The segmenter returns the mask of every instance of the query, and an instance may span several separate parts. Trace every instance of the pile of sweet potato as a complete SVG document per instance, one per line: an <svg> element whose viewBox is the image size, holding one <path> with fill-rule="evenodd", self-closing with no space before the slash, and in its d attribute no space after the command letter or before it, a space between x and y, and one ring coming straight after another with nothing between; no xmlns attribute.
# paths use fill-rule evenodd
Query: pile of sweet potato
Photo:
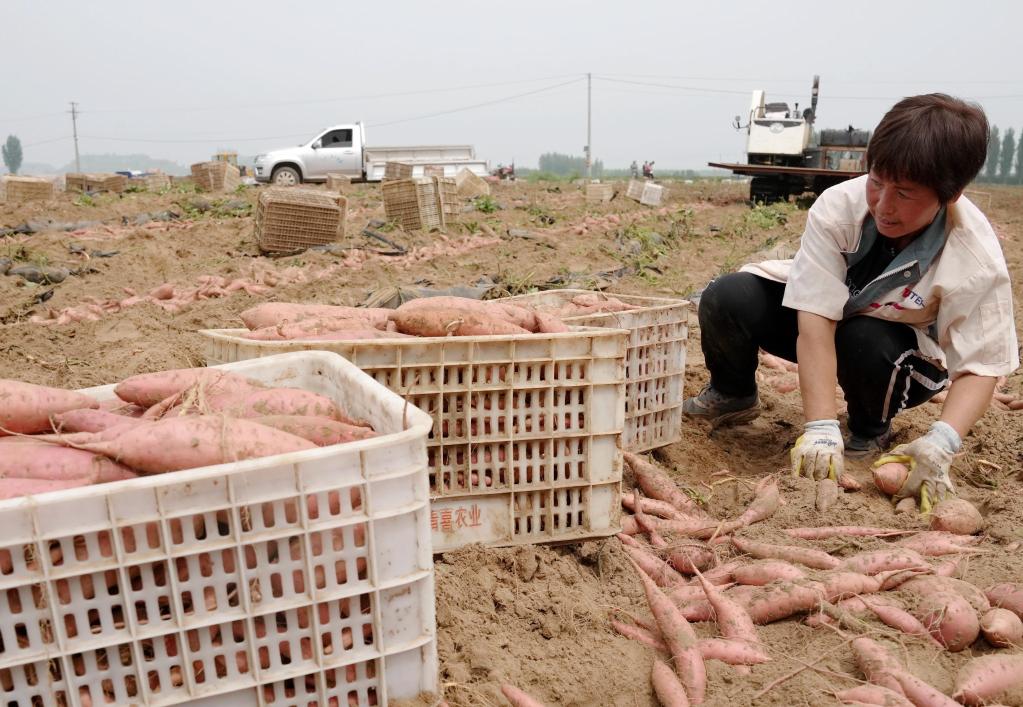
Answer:
<svg viewBox="0 0 1023 707"><path fill-rule="evenodd" d="M837 694L842 703L864 705L926 705L987 704L1000 693L1023 685L1023 583L1014 580L982 589L958 578L961 561L970 554L989 551L977 546L982 537L943 531L913 531L868 527L789 528L785 533L803 543L778 545L754 541L739 534L742 528L771 516L782 502L776 482L768 477L758 485L753 503L736 519L720 520L708 516L658 466L628 452L625 459L637 482L637 493L623 495L623 505L635 513L623 517L621 540L642 581L653 617L630 616L631 622L612 620L613 629L662 653L663 659L655 662L651 678L656 693L664 706L702 703L706 687L705 660L720 660L746 672L749 666L769 660L754 627L803 614L808 624L849 634L851 647L866 684ZM991 653L967 662L957 676L953 695L948 697L915 676L879 642L858 634L877 633L865 619L880 621L904 639L922 641L940 650L962 651L982 638L989 647L1013 651ZM837 537L884 538L887 548L837 557L810 543ZM716 621L720 638L697 640L690 623ZM735 556L723 564L718 559L723 550Z"/></svg>
<svg viewBox="0 0 1023 707"><path fill-rule="evenodd" d="M569 301L534 305L536 309L560 318L620 312L630 311L641 309L641 305L635 305L624 302L615 297L598 292L574 295Z"/></svg>
<svg viewBox="0 0 1023 707"><path fill-rule="evenodd" d="M312 392L291 388L271 388L238 374L215 369L194 368L131 376L115 386L116 399L102 403L82 393L10 380L0 380L0 499L133 478L140 474L156 474L273 455L365 439L376 435L367 422L352 419L331 399Z"/></svg>
<svg viewBox="0 0 1023 707"><path fill-rule="evenodd" d="M364 308L328 305L285 303L264 303L242 312L241 317L249 331L242 337L262 341L346 340L395 338L497 335L565 332L569 329L556 317L529 307L496 301L485 302L461 297L444 296L411 300L396 309Z"/></svg>

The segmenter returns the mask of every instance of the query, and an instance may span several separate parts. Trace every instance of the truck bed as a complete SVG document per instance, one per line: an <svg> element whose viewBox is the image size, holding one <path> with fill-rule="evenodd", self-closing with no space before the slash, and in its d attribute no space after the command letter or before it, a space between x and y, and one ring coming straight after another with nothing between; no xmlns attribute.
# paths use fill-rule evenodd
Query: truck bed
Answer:
<svg viewBox="0 0 1023 707"><path fill-rule="evenodd" d="M738 174L755 176L773 174L788 174L808 176L822 176L846 178L855 178L867 172L860 170L853 171L818 168L812 168L772 165L757 165L737 163L723 163L709 162L708 166L726 169Z"/></svg>

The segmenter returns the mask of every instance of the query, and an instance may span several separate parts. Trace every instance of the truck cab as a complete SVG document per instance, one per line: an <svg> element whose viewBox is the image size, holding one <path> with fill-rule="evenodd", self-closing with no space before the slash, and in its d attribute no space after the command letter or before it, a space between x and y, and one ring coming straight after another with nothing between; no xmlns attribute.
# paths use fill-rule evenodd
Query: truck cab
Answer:
<svg viewBox="0 0 1023 707"><path fill-rule="evenodd" d="M321 131L310 140L295 147L276 150L255 156L255 178L261 182L271 182L280 186L291 186L304 182L324 182L328 173L338 173L357 179L363 178L363 155L364 137L363 126L359 123L332 126Z"/></svg>

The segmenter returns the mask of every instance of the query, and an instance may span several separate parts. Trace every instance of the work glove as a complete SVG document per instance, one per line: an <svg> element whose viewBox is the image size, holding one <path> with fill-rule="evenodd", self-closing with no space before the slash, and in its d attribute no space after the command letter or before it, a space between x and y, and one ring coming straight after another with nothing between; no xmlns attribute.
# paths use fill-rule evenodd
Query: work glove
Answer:
<svg viewBox="0 0 1023 707"><path fill-rule="evenodd" d="M949 425L942 421L935 421L931 426L928 433L908 444L900 445L874 463L875 467L888 463L895 462L905 464L910 472L906 481L895 495L896 500L919 494L919 508L921 513L929 513L933 505L956 493L949 475L951 462L954 454L961 448L961 440L958 433Z"/></svg>
<svg viewBox="0 0 1023 707"><path fill-rule="evenodd" d="M790 452L792 475L797 476L806 476L817 480L829 478L837 482L842 476L844 469L844 444L838 420L815 420L805 424L804 432L796 441Z"/></svg>

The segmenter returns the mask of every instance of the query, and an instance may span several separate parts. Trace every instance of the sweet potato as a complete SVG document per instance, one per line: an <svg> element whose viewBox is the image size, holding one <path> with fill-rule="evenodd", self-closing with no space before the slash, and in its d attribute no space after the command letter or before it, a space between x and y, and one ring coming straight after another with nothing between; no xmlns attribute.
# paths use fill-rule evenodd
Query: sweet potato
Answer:
<svg viewBox="0 0 1023 707"><path fill-rule="evenodd" d="M622 636L633 640L652 649L660 651L667 652L667 648L660 637L659 632L655 634L648 629L639 626L628 624L615 620L611 620L611 625L614 630Z"/></svg>
<svg viewBox="0 0 1023 707"><path fill-rule="evenodd" d="M523 691L509 684L502 684L501 689L502 693L505 697L511 703L512 707L545 707L542 703Z"/></svg>
<svg viewBox="0 0 1023 707"><path fill-rule="evenodd" d="M390 314L390 319L401 333L425 337L508 335L530 334L530 331L491 313L449 308L431 308L410 311L396 310Z"/></svg>
<svg viewBox="0 0 1023 707"><path fill-rule="evenodd" d="M738 529L770 518L777 510L780 505L781 500L776 477L766 477L758 482L754 490L754 499L740 516L736 519L734 527L726 532L732 532Z"/></svg>
<svg viewBox="0 0 1023 707"><path fill-rule="evenodd" d="M1015 645L1023 645L1023 621L1015 614L1007 609L993 608L983 614L980 620L980 629L987 642L998 648L1005 648Z"/></svg>
<svg viewBox="0 0 1023 707"><path fill-rule="evenodd" d="M991 605L985 594L971 583L951 577L933 576L921 576L910 579L901 586L902 590L921 596L926 596L937 593L955 593L965 598L979 615L991 609Z"/></svg>
<svg viewBox="0 0 1023 707"><path fill-rule="evenodd" d="M625 461L643 492L652 498L667 502L687 516L695 515L706 518L706 513L687 495L681 491L672 479L661 469L637 454L625 451L624 456Z"/></svg>
<svg viewBox="0 0 1023 707"><path fill-rule="evenodd" d="M20 444L6 445L0 457L0 478L13 478L56 481L64 481L84 479L86 483L98 483L132 478L136 476L131 470L101 455L90 452L52 444L31 442L27 442Z"/></svg>
<svg viewBox="0 0 1023 707"><path fill-rule="evenodd" d="M536 325L536 333L564 333L570 331L568 326L559 318L552 314L535 311L534 313Z"/></svg>
<svg viewBox="0 0 1023 707"><path fill-rule="evenodd" d="M861 573L855 572L835 570L820 574L819 582L823 585L825 598L830 602L863 594L873 593L880 590L880 583L878 579Z"/></svg>
<svg viewBox="0 0 1023 707"><path fill-rule="evenodd" d="M788 582L776 582L758 589L746 606L748 613L755 624L767 624L800 613L808 612L818 606L822 598L820 589Z"/></svg>
<svg viewBox="0 0 1023 707"><path fill-rule="evenodd" d="M684 519L685 517L675 506L667 502L651 498L642 498L644 512L665 519ZM630 493L622 493L622 505L629 510L635 510L634 494Z"/></svg>
<svg viewBox="0 0 1023 707"><path fill-rule="evenodd" d="M888 570L922 567L928 567L926 560L916 552L908 548L893 548L884 550L862 552L845 559L841 564L841 569L864 574L874 574Z"/></svg>
<svg viewBox="0 0 1023 707"><path fill-rule="evenodd" d="M1023 654L1007 655L995 654L971 659L958 673L955 683L953 697L964 705L981 705L1002 692L1023 686Z"/></svg>
<svg viewBox="0 0 1023 707"><path fill-rule="evenodd" d="M957 652L966 648L978 638L980 629L976 612L967 600L960 595L949 592L937 592L923 597L912 613L920 620L934 638L951 652Z"/></svg>
<svg viewBox="0 0 1023 707"><path fill-rule="evenodd" d="M122 400L148 408L166 399L179 394L201 382L211 391L233 390L237 389L256 390L264 387L260 383L237 374L222 370L207 368L189 368L134 375L115 385L114 393Z"/></svg>
<svg viewBox="0 0 1023 707"><path fill-rule="evenodd" d="M8 499L84 486L91 483L86 477L58 480L11 478L0 478L0 500Z"/></svg>
<svg viewBox="0 0 1023 707"><path fill-rule="evenodd" d="M924 639L937 646L943 648L944 646L935 639L921 621L904 609L894 604L888 599L864 596L859 598L863 605L877 616L883 623L904 633Z"/></svg>
<svg viewBox="0 0 1023 707"><path fill-rule="evenodd" d="M837 502L840 494L839 487L835 480L828 478L817 480L816 487L815 507L821 513L825 512Z"/></svg>
<svg viewBox="0 0 1023 707"><path fill-rule="evenodd" d="M950 554L987 552L970 546L980 541L980 536L962 535L941 531L925 531L914 534L907 538L897 541L897 545L909 548L925 556L940 556Z"/></svg>
<svg viewBox="0 0 1023 707"><path fill-rule="evenodd" d="M188 469L315 448L314 444L296 436L246 420L217 417L182 417L162 420L128 430L114 440L80 445L76 447L105 455L143 473L158 473Z"/></svg>
<svg viewBox="0 0 1023 707"><path fill-rule="evenodd" d="M1009 582L992 585L985 590L985 594L989 600L992 606L1010 610L1023 620L1023 584Z"/></svg>
<svg viewBox="0 0 1023 707"><path fill-rule="evenodd" d="M819 569L835 569L842 563L837 559L824 552L812 549L795 546L781 546L749 540L744 538L733 537L731 542L739 551L760 559L779 559Z"/></svg>
<svg viewBox="0 0 1023 707"><path fill-rule="evenodd" d="M883 707L915 707L914 703L908 700L903 694L879 685L866 684L847 689L836 694L837 698L845 704L856 704L877 705Z"/></svg>
<svg viewBox="0 0 1023 707"><path fill-rule="evenodd" d="M257 305L242 312L240 317L247 327L251 330L280 325L288 322L293 323L312 318L322 317L363 319L373 323L374 328L381 328L386 322L391 310L382 308L361 308L331 305L313 304L279 303L274 302Z"/></svg>
<svg viewBox="0 0 1023 707"><path fill-rule="evenodd" d="M969 502L964 499L956 498L951 498L940 502L931 510L930 529L936 531L943 531L963 535L971 535L978 532L983 528L984 520L978 510Z"/></svg>
<svg viewBox="0 0 1023 707"><path fill-rule="evenodd" d="M10 433L33 434L51 430L51 416L73 410L85 408L95 409L99 407L99 402L86 395L72 391L27 383L8 379L0 379L0 437Z"/></svg>
<svg viewBox="0 0 1023 707"><path fill-rule="evenodd" d="M790 528L783 530L786 534L800 539L813 540L825 539L844 536L863 537L882 537L907 534L916 532L896 529L864 526L829 526L816 528Z"/></svg>
<svg viewBox="0 0 1023 707"><path fill-rule="evenodd" d="M690 702L687 697L685 689L671 668L663 661L655 659L651 669L651 682L658 701L662 707L689 707Z"/></svg>
<svg viewBox="0 0 1023 707"><path fill-rule="evenodd" d="M760 644L760 639L752 620L744 607L719 590L701 574L697 572L697 577L715 614L715 618L721 635L728 639L732 639L755 645Z"/></svg>
<svg viewBox="0 0 1023 707"><path fill-rule="evenodd" d="M662 551L668 561L675 569L684 574L692 575L699 571L705 570L713 566L717 561L717 557L711 548L695 541L670 544Z"/></svg>
<svg viewBox="0 0 1023 707"><path fill-rule="evenodd" d="M770 661L770 657L760 646L745 641L719 638L711 638L697 640L697 647L705 660L717 660L732 665L753 665L765 663Z"/></svg>
<svg viewBox="0 0 1023 707"><path fill-rule="evenodd" d="M103 431L115 427L126 427L135 426L143 423L139 419L97 409L85 408L57 414L52 417L53 429L58 432L66 433L87 432L93 433Z"/></svg>
<svg viewBox="0 0 1023 707"><path fill-rule="evenodd" d="M745 585L762 586L778 580L785 581L794 581L805 578L805 572L794 565L780 560L758 560L733 569L732 573L736 582Z"/></svg>
<svg viewBox="0 0 1023 707"><path fill-rule="evenodd" d="M660 587L671 587L684 582L684 578L665 561L654 556L642 548L641 544L630 537L622 535L619 539L623 542L624 549L634 563Z"/></svg>
<svg viewBox="0 0 1023 707"><path fill-rule="evenodd" d="M909 475L909 470L906 465L896 462L890 462L873 468L872 473L873 479L876 487L884 493L890 496L898 492L906 481Z"/></svg>
<svg viewBox="0 0 1023 707"><path fill-rule="evenodd" d="M902 671L903 667L899 662L884 646L870 638L860 636L856 638L850 643L857 665L870 683L881 686L900 694L905 694L900 683L893 677L891 673Z"/></svg>
<svg viewBox="0 0 1023 707"><path fill-rule="evenodd" d="M303 438L319 446L327 446L371 438L378 435L370 428L352 425L329 418L298 415L276 415L252 418L252 421Z"/></svg>
<svg viewBox="0 0 1023 707"><path fill-rule="evenodd" d="M317 393L295 388L273 388L254 391L240 398L232 397L211 406L213 412L222 412L230 417L241 418L250 418L272 416L306 416L318 418L324 417L357 426L358 422L348 417L333 400Z"/></svg>
<svg viewBox="0 0 1023 707"><path fill-rule="evenodd" d="M925 705L929 707L958 707L958 703L924 681L905 670L898 670L891 673L892 677L898 682L907 698L915 705Z"/></svg>
<svg viewBox="0 0 1023 707"><path fill-rule="evenodd" d="M636 570L642 582L647 599L664 641L668 648L676 669L690 699L693 704L699 704L703 702L706 685L706 670L703 659L696 646L696 637L692 628L675 605L661 592L650 578L637 566Z"/></svg>

